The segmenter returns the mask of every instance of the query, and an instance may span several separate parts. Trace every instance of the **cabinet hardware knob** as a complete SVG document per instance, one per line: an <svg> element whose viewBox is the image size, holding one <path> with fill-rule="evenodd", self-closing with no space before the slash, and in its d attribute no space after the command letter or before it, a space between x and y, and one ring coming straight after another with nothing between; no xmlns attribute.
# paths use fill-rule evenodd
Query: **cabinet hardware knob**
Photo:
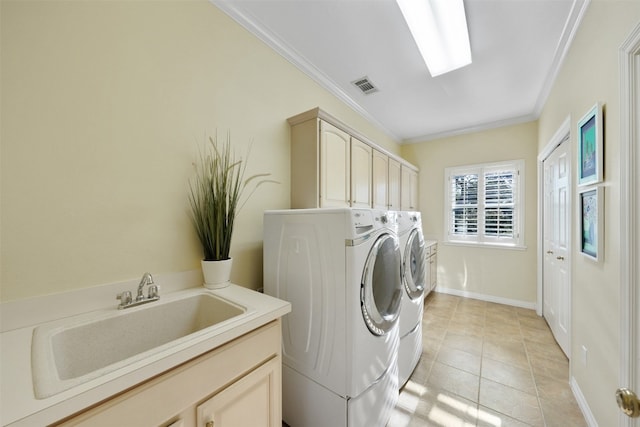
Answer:
<svg viewBox="0 0 640 427"><path fill-rule="evenodd" d="M214 421L208 421L205 425L205 427L214 427Z"/></svg>

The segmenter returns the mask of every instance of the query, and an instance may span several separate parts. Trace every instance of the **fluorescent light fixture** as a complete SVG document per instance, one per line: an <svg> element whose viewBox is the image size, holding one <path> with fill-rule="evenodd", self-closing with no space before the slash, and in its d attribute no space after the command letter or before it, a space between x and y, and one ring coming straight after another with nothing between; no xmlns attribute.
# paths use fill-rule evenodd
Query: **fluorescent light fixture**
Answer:
<svg viewBox="0 0 640 427"><path fill-rule="evenodd" d="M427 66L432 77L440 75L465 66L472 63L468 31L463 0L396 0Z"/></svg>

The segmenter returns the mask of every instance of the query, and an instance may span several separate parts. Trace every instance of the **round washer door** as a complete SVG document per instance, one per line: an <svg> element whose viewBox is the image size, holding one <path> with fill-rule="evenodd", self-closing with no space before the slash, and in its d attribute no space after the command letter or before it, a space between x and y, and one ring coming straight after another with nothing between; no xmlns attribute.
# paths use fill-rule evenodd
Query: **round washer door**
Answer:
<svg viewBox="0 0 640 427"><path fill-rule="evenodd" d="M394 325L399 316L402 293L401 262L401 254L397 238L390 234L382 234L375 242L367 258L361 282L361 308L366 325L373 334L381 336L388 332Z"/></svg>
<svg viewBox="0 0 640 427"><path fill-rule="evenodd" d="M424 293L426 281L426 270L425 243L422 235L417 229L413 229L410 234L405 250L403 262L403 269L404 287L410 299L414 301L420 298Z"/></svg>

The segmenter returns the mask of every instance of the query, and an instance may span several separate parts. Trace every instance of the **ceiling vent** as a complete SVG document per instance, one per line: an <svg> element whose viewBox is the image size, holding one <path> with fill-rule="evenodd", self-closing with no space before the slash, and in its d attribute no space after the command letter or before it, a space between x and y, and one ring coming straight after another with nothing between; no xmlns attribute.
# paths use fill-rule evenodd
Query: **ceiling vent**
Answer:
<svg viewBox="0 0 640 427"><path fill-rule="evenodd" d="M361 78L351 82L353 84L357 87L365 94L369 94L379 91L369 79L367 76Z"/></svg>

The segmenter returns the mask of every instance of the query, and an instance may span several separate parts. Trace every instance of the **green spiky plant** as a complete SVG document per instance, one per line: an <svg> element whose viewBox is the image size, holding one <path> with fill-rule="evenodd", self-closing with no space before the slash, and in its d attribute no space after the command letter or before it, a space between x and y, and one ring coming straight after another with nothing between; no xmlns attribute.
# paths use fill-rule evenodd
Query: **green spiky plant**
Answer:
<svg viewBox="0 0 640 427"><path fill-rule="evenodd" d="M253 175L245 179L244 175L247 167L248 153L245 160L237 159L231 147L231 142L229 132L225 142L219 145L216 131L216 136L208 138L210 143L206 152L200 152L199 161L195 165L196 172L195 176L189 183L190 188L189 199L191 210L191 218L199 239L202 245L205 261L215 261L229 259L229 255L235 218L248 199L256 190L260 186L266 183L278 183L265 178L272 174L266 173ZM244 198L245 191L249 191Z"/></svg>

